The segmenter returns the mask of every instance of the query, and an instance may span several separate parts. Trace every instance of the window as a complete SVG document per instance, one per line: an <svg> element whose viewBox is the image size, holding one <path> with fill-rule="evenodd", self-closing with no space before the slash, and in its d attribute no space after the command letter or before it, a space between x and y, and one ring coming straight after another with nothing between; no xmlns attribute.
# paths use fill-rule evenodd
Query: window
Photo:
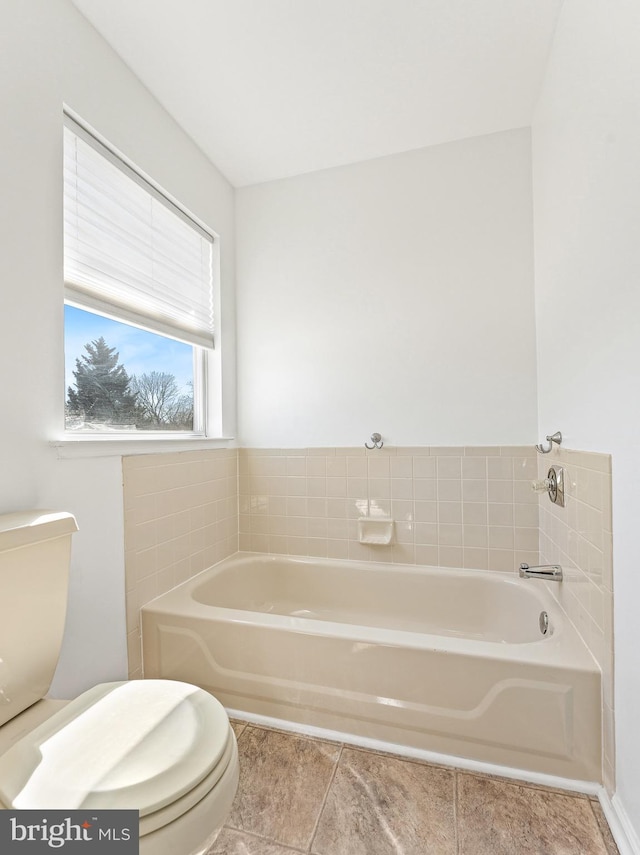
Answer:
<svg viewBox="0 0 640 855"><path fill-rule="evenodd" d="M119 434L136 432L206 434L206 387L207 365L214 346L213 312L215 252L213 236L117 155L70 118L65 115L64 162L65 377L65 430L77 433Z"/></svg>

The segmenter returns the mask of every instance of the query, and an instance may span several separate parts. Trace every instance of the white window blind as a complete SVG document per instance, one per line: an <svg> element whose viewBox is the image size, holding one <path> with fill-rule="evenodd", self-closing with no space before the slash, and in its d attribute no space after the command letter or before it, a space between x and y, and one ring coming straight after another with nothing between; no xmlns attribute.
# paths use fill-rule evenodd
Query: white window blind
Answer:
<svg viewBox="0 0 640 855"><path fill-rule="evenodd" d="M65 296L68 302L111 315L198 346L213 348L213 238L113 153L66 116L64 144L64 234Z"/></svg>

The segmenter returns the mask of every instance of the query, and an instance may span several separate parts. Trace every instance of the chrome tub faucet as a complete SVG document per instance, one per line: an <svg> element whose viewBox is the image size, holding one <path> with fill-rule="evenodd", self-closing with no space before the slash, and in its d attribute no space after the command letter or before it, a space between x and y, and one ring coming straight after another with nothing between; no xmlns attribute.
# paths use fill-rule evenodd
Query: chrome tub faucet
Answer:
<svg viewBox="0 0 640 855"><path fill-rule="evenodd" d="M559 582L563 580L563 574L562 567L558 565L541 565L532 567L525 563L520 563L519 576L523 578L536 578L551 581L555 581Z"/></svg>

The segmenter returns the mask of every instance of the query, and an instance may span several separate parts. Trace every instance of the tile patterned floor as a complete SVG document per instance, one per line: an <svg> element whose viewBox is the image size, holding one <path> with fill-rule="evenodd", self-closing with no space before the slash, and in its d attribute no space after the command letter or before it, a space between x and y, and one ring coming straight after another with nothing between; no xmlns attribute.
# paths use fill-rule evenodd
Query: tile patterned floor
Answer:
<svg viewBox="0 0 640 855"><path fill-rule="evenodd" d="M207 855L387 855L619 855L598 802L589 797L458 770L234 721L240 757L240 782L233 808L226 825Z"/></svg>

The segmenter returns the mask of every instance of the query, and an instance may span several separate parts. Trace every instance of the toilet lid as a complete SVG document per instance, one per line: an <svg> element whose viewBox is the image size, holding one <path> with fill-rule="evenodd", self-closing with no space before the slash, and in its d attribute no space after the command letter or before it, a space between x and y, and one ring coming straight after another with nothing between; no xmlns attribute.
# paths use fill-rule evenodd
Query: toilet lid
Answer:
<svg viewBox="0 0 640 855"><path fill-rule="evenodd" d="M136 808L141 817L170 804L198 785L220 762L229 738L230 725L224 708L212 695L192 685L170 680L141 680L128 682L101 684L84 693L13 745L0 759L0 802L9 809Z"/></svg>

